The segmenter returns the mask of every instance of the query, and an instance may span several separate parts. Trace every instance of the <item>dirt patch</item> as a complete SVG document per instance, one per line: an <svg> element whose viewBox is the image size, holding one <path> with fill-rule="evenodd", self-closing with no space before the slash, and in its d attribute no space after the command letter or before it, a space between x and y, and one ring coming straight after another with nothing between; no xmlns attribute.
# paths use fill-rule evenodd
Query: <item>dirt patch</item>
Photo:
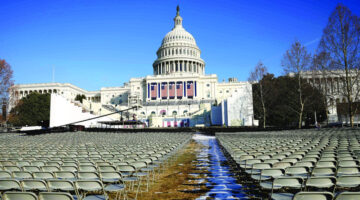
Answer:
<svg viewBox="0 0 360 200"><path fill-rule="evenodd" d="M208 172L205 170L200 172L195 166L196 163L194 162L197 158L196 155L203 146L193 140L190 143L177 153L177 157L173 158L171 164L159 175L157 180L150 187L148 192L143 192L138 194L138 199L141 200L178 199L178 200L182 199L184 200L195 199L205 194L208 190L203 182L202 174L197 173ZM134 196L134 192L127 195L131 198L135 197Z"/></svg>

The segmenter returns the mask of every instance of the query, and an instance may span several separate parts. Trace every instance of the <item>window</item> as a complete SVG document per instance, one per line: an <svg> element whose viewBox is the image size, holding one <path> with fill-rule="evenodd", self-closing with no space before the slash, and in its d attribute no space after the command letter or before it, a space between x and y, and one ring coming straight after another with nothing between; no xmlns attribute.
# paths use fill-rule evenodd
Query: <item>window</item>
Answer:
<svg viewBox="0 0 360 200"><path fill-rule="evenodd" d="M140 88L141 87L137 87L138 91Z"/></svg>
<svg viewBox="0 0 360 200"><path fill-rule="evenodd" d="M234 91L237 92L237 90Z"/></svg>
<svg viewBox="0 0 360 200"><path fill-rule="evenodd" d="M172 88L172 84L170 84L169 87L170 91Z"/></svg>
<svg viewBox="0 0 360 200"><path fill-rule="evenodd" d="M154 90L154 86L152 84L151 88L152 92Z"/></svg>
<svg viewBox="0 0 360 200"><path fill-rule="evenodd" d="M187 86L187 89L190 89L191 87L191 85L189 83Z"/></svg>
<svg viewBox="0 0 360 200"><path fill-rule="evenodd" d="M180 84L177 84L176 87L176 89L180 89Z"/></svg>
<svg viewBox="0 0 360 200"><path fill-rule="evenodd" d="M164 90L165 89L165 85L161 85L161 89Z"/></svg>
<svg viewBox="0 0 360 200"><path fill-rule="evenodd" d="M229 90L226 90L226 93L229 93Z"/></svg>
<svg viewBox="0 0 360 200"><path fill-rule="evenodd" d="M207 87L210 87L210 84L206 84Z"/></svg>

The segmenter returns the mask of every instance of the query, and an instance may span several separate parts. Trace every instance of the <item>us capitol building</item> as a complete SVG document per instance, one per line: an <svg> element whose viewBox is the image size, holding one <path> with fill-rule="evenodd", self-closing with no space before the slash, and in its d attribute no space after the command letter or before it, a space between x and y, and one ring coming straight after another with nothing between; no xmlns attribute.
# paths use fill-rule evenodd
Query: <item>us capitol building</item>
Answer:
<svg viewBox="0 0 360 200"><path fill-rule="evenodd" d="M254 125L253 115L252 88L250 82L240 82L235 78L229 78L228 82L218 82L217 74L205 74L205 61L201 57L201 52L193 36L184 29L179 7L177 7L177 12L174 21L174 28L165 35L159 48L156 53L157 57L153 64L153 74L140 78L132 78L121 87L104 87L97 91L87 91L69 83L58 83L24 84L15 85L16 95L19 99L33 92L44 93L52 93L52 97L56 95L81 108L82 112L88 112L94 115L102 115L133 107L138 108L130 111L130 116L136 116L136 119L141 120L154 127L216 125L240 126L245 125ZM74 100L77 95L85 95L86 99L81 103ZM110 115L115 120L120 120L120 114Z"/></svg>

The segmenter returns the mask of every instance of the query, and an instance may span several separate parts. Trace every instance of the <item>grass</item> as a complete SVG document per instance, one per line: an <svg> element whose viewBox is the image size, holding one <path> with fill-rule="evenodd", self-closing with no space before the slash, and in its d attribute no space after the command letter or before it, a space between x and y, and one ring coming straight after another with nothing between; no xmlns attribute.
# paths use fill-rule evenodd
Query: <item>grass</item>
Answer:
<svg viewBox="0 0 360 200"><path fill-rule="evenodd" d="M206 193L208 189L204 185L196 184L197 178L201 178L201 176L194 179L192 175L195 171L194 160L196 160L197 152L203 147L194 141L191 141L186 147L180 150L177 154L175 158L171 158L172 160L171 164L165 168L165 170L161 173L159 175L155 183L151 184L148 192L143 192L138 194L138 200L148 200L171 199L184 200L195 199L201 196ZM134 198L135 194L133 192L128 194L129 198ZM200 190L196 192L190 192L196 189ZM196 174L197 173L202 171L196 170Z"/></svg>

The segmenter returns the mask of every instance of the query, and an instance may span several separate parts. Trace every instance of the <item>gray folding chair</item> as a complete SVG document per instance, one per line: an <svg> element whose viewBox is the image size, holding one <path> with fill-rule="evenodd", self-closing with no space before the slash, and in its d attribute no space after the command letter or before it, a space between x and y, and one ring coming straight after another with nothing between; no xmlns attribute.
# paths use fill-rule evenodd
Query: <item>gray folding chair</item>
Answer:
<svg viewBox="0 0 360 200"><path fill-rule="evenodd" d="M295 177L281 177L275 178L272 184L271 193L271 198L275 200L290 199L294 196L294 194L287 192L289 193L274 193L274 190L287 189L301 191L303 187L303 183L304 181L302 177L297 177L293 176Z"/></svg>
<svg viewBox="0 0 360 200"><path fill-rule="evenodd" d="M38 196L39 198L39 200L74 200L71 194L62 192L40 192Z"/></svg>
<svg viewBox="0 0 360 200"><path fill-rule="evenodd" d="M3 195L2 200L38 200L37 196L35 196L37 195L31 192L5 192Z"/></svg>
<svg viewBox="0 0 360 200"><path fill-rule="evenodd" d="M356 200L360 199L360 192L341 192L343 193L339 193L336 197L335 200Z"/></svg>
<svg viewBox="0 0 360 200"><path fill-rule="evenodd" d="M77 191L77 194L79 194L78 198L81 199L87 200L90 199L107 200L108 198L104 190L104 188L103 184L99 181L81 180L77 180L79 181L75 181L75 187ZM99 193L95 195L94 193ZM88 194L93 193L90 195Z"/></svg>
<svg viewBox="0 0 360 200"><path fill-rule="evenodd" d="M295 194L292 200L332 200L334 196L333 195L332 193L328 192L299 192Z"/></svg>
<svg viewBox="0 0 360 200"><path fill-rule="evenodd" d="M22 187L19 181L18 181L14 179L0 179L0 192L4 191L15 190L22 191Z"/></svg>
<svg viewBox="0 0 360 200"><path fill-rule="evenodd" d="M24 191L48 191L47 185L46 184L43 180L31 179L25 179L21 181L22 187Z"/></svg>

